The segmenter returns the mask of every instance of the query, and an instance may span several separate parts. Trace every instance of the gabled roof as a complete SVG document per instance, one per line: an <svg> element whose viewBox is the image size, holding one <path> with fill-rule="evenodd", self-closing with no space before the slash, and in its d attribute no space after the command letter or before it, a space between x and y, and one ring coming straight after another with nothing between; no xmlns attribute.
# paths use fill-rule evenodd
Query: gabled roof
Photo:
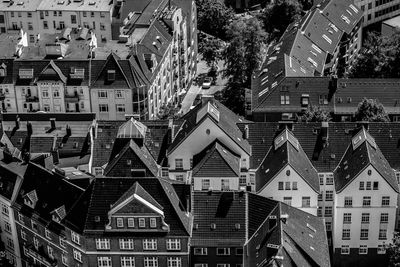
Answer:
<svg viewBox="0 0 400 267"><path fill-rule="evenodd" d="M396 177L394 172L390 165L383 155L372 136L363 127L352 137L352 143L348 146L347 150L341 160L334 173L336 192L340 193L344 189L368 166L372 165L387 182L397 193L399 190Z"/></svg>
<svg viewBox="0 0 400 267"><path fill-rule="evenodd" d="M117 138L145 138L145 133L146 135L147 128L145 125L138 121L133 118L132 118L120 126L117 133Z"/></svg>
<svg viewBox="0 0 400 267"><path fill-rule="evenodd" d="M329 252L324 222L322 219L280 202L278 202L274 209L270 213L262 224L253 235L249 237L249 240L246 245L250 254L245 258L245 262L250 266L301 266L317 266L330 267Z"/></svg>
<svg viewBox="0 0 400 267"><path fill-rule="evenodd" d="M128 190L137 182L150 194L159 205L163 207L165 221L170 227L169 235L174 235L187 236L190 234L192 225L192 218L190 214L186 213L185 209L179 200L171 183L165 180L157 178L98 178L93 182L94 186L89 196L80 200L83 204L88 198L88 205L87 216L84 223L80 222L76 225L84 227L79 232L92 231L97 231L101 232L105 230L105 225L108 224L108 213L110 206L118 201L124 193ZM76 209L76 213L69 213L70 219L74 216L82 216L80 209ZM101 221L96 221L98 217Z"/></svg>
<svg viewBox="0 0 400 267"><path fill-rule="evenodd" d="M112 213L116 211L122 207L121 203L122 204L126 202L135 198L147 205L151 207L158 212L163 210L163 207L144 189L143 188L138 182L135 182L132 187L123 194L111 207L110 213L111 212ZM164 215L163 212L162 215Z"/></svg>
<svg viewBox="0 0 400 267"><path fill-rule="evenodd" d="M66 77L62 72L59 67L55 64L53 60L50 60L49 64L43 69L39 75L38 75L36 80L61 80L64 84L67 82L67 78Z"/></svg>
<svg viewBox="0 0 400 267"><path fill-rule="evenodd" d="M126 154L127 151L130 150L136 155L152 174L155 178L158 174L158 166L156 162L150 153L147 149L145 145L140 147L132 140L130 140L126 145L122 151L113 158L115 159L111 159L104 172L106 176L115 166Z"/></svg>
<svg viewBox="0 0 400 267"><path fill-rule="evenodd" d="M240 130L237 126L238 123L247 122L235 114L222 104L216 100L211 104L208 103L200 104L190 111L182 118L184 122L168 150L168 154L170 154L207 118L209 118L229 137L240 147L248 154L251 154L251 147L248 142L244 139ZM218 117L212 112L206 112L199 118L199 114L203 111L205 106L208 106L211 105L218 111Z"/></svg>
<svg viewBox="0 0 400 267"><path fill-rule="evenodd" d="M274 179L276 175L282 171L288 164L308 183L311 188L317 192L320 190L319 185L318 173L308 158L306 153L303 150L299 142L289 130L286 127L282 132L278 134L274 141L274 146L271 147L264 159L263 162L256 172L256 191L260 191L270 182Z"/></svg>
<svg viewBox="0 0 400 267"><path fill-rule="evenodd" d="M125 72L120 63L120 58L116 54L111 52L105 61L99 61L95 60L91 62L97 67L93 67L92 70L93 71L92 76L91 87L97 87L104 88L104 86L108 87L117 88L132 88L131 81L127 78L132 76L131 70L129 69L129 65L124 67L126 67ZM115 69L115 79L112 81L107 80L107 71Z"/></svg>
<svg viewBox="0 0 400 267"><path fill-rule="evenodd" d="M240 177L240 156L239 156L232 152L227 148L217 139L208 146L201 152L199 154L195 155L193 161L194 167L192 171L192 177Z"/></svg>

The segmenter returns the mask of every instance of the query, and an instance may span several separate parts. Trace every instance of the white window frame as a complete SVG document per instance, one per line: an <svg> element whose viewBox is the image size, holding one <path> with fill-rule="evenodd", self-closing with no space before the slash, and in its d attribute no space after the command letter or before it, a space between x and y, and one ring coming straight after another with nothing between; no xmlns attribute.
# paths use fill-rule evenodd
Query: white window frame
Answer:
<svg viewBox="0 0 400 267"><path fill-rule="evenodd" d="M181 240L176 238L174 239L168 239L166 240L166 244L167 250L172 250L177 251L181 250Z"/></svg>
<svg viewBox="0 0 400 267"><path fill-rule="evenodd" d="M77 243L75 244L81 245L80 239L80 235L72 231L71 232L71 238L72 242Z"/></svg>
<svg viewBox="0 0 400 267"><path fill-rule="evenodd" d="M75 249L73 249L73 258L79 262L82 263L82 256L81 252Z"/></svg>
<svg viewBox="0 0 400 267"><path fill-rule="evenodd" d="M208 251L207 247L195 247L194 250L194 255L208 255Z"/></svg>
<svg viewBox="0 0 400 267"><path fill-rule="evenodd" d="M158 267L158 258L156 257L145 257L144 260L144 267Z"/></svg>
<svg viewBox="0 0 400 267"><path fill-rule="evenodd" d="M96 238L96 249L99 250L109 250L110 248L110 240L106 238Z"/></svg>
<svg viewBox="0 0 400 267"><path fill-rule="evenodd" d="M116 219L116 224L117 228L123 228L124 226L124 222L123 218L119 217L117 218Z"/></svg>
<svg viewBox="0 0 400 267"><path fill-rule="evenodd" d="M182 261L181 257L168 257L167 260L167 267L182 267Z"/></svg>
<svg viewBox="0 0 400 267"><path fill-rule="evenodd" d="M111 257L103 256L101 257L97 257L97 261L98 267L111 267L112 265Z"/></svg>
<svg viewBox="0 0 400 267"><path fill-rule="evenodd" d="M363 255L368 254L368 249L367 245L360 245L359 248L359 254L365 254Z"/></svg>
<svg viewBox="0 0 400 267"><path fill-rule="evenodd" d="M219 256L227 256L231 254L230 252L230 248L223 247L223 248L221 247L217 247L216 250L216 255ZM223 250L223 253L222 253L218 250Z"/></svg>
<svg viewBox="0 0 400 267"><path fill-rule="evenodd" d="M156 228L157 226L157 219L155 218L150 218L150 228Z"/></svg>
<svg viewBox="0 0 400 267"><path fill-rule="evenodd" d="M134 228L135 226L134 218L128 218L127 221L128 228Z"/></svg>
<svg viewBox="0 0 400 267"><path fill-rule="evenodd" d="M121 256L121 267L135 267L135 258L131 256Z"/></svg>
<svg viewBox="0 0 400 267"><path fill-rule="evenodd" d="M350 253L350 246L348 245L342 245L341 248L341 254L344 255L349 255Z"/></svg>
<svg viewBox="0 0 400 267"><path fill-rule="evenodd" d="M157 250L157 239L143 239L143 250Z"/></svg>
<svg viewBox="0 0 400 267"><path fill-rule="evenodd" d="M119 241L119 246L121 250L134 250L134 240L132 239L124 238L120 238Z"/></svg>

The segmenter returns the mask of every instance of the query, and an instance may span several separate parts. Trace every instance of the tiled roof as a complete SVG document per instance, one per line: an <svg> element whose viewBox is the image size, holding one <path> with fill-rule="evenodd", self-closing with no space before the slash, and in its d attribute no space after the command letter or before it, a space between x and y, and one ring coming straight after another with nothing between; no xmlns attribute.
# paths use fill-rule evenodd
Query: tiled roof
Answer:
<svg viewBox="0 0 400 267"><path fill-rule="evenodd" d="M285 129L277 137L282 137L282 134L288 136L288 138L283 139L285 143L279 146L276 145L277 141L275 138L275 145L271 147L263 162L256 172L256 191L260 191L287 165L291 166L316 192L319 192L319 184L318 173L306 155L298 141L289 130Z"/></svg>
<svg viewBox="0 0 400 267"><path fill-rule="evenodd" d="M330 267L329 252L324 222L322 219L300 210L279 202L258 230L250 238L247 244L250 253L244 260L251 266L319 266Z"/></svg>
<svg viewBox="0 0 400 267"><path fill-rule="evenodd" d="M206 113L201 120L197 121L198 115L202 110L204 106L209 104L209 102L203 104L200 104L186 114L182 119L184 122L181 127L174 140L168 150L168 153L172 153L186 138L186 137L200 125L204 119L208 117L212 119L218 127L226 133L237 145L243 149L246 153L251 154L251 147L247 141L248 140L243 139L242 133L237 126L238 123L242 123L247 121L235 114L226 107L219 102L215 100L212 104L213 108L216 108L219 113L219 119L215 120L211 114Z"/></svg>
<svg viewBox="0 0 400 267"><path fill-rule="evenodd" d="M245 194L237 192L206 192L196 191L194 194L194 208L193 212L194 218L194 227L192 235L191 244L194 246L230 246L243 246L246 240L246 220L245 216L246 210ZM216 229L212 229L214 223Z"/></svg>
<svg viewBox="0 0 400 267"><path fill-rule="evenodd" d="M399 191L396 177L393 170L376 144L374 139L366 132L364 128L361 128L354 136L351 143L348 147L346 152L334 172L336 192L340 192L360 174L365 168L371 164L388 183L397 193ZM362 139L362 136L367 136L367 139ZM362 143L356 145L356 142ZM357 139L360 135L361 139Z"/></svg>
<svg viewBox="0 0 400 267"><path fill-rule="evenodd" d="M221 143L217 139L208 146L201 152L193 157L193 161L194 167L192 173L193 177L239 177L240 173L240 157L232 152Z"/></svg>
<svg viewBox="0 0 400 267"><path fill-rule="evenodd" d="M2 185L0 188L0 195L4 198L10 201L12 200L13 193L16 187L18 182L18 176L22 178L24 176L27 166L28 165L16 160L10 162L4 159L3 155L3 151L4 150L0 149L0 182Z"/></svg>
<svg viewBox="0 0 400 267"><path fill-rule="evenodd" d="M81 231L104 231L105 226L108 222L108 216L107 214L110 209L110 205L114 204L126 191L130 189L135 182L138 182L154 199L158 203L164 208L165 221L170 227L170 235L178 235L185 236L189 235L191 227L191 217L187 215L182 205L181 205L172 185L169 181L157 178L98 178L93 182L94 184L89 203L86 220L84 227ZM96 222L95 217L100 216L100 222ZM70 214L70 216L82 216L78 214ZM81 210L77 209L78 213Z"/></svg>
<svg viewBox="0 0 400 267"><path fill-rule="evenodd" d="M57 81L60 80L65 84L67 80L67 77L63 74L61 70L53 60L50 60L49 64L46 66L36 78L38 80L53 80Z"/></svg>
<svg viewBox="0 0 400 267"><path fill-rule="evenodd" d="M278 201L270 199L263 196L258 195L254 193L247 193L248 197L247 210L248 208L248 237L250 238L254 233L262 224L270 213L276 208Z"/></svg>

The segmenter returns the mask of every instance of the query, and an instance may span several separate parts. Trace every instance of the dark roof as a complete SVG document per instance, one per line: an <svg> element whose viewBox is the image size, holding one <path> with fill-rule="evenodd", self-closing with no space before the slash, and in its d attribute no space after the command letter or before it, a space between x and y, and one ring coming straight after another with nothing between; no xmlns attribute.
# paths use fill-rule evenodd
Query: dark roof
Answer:
<svg viewBox="0 0 400 267"><path fill-rule="evenodd" d="M336 192L340 193L346 186L350 183L367 167L371 164L396 192L399 192L397 181L393 170L383 155L372 136L363 129L362 127L354 136L352 141L334 172ZM361 143L359 144L355 144L356 141Z"/></svg>
<svg viewBox="0 0 400 267"><path fill-rule="evenodd" d="M194 194L194 208L193 212L194 218L194 226L191 243L194 246L208 246L212 247L217 246L243 246L246 240L246 205L245 196L243 193L235 192L206 192L196 191ZM213 223L216 226L214 230L211 229ZM236 224L240 225L239 229L237 229Z"/></svg>
<svg viewBox="0 0 400 267"><path fill-rule="evenodd" d="M0 77L0 84L13 84L13 64L14 60L12 59L0 59L0 65L3 69L5 66L6 74L4 77Z"/></svg>
<svg viewBox="0 0 400 267"><path fill-rule="evenodd" d="M192 171L193 177L240 177L240 157L231 151L220 142L217 139L208 146L202 151L198 154L194 156L193 161L194 167Z"/></svg>
<svg viewBox="0 0 400 267"><path fill-rule="evenodd" d="M170 225L170 234L185 236L189 235L191 230L191 216L186 213L178 198L172 185L169 181L157 178L98 178L93 182L94 186L91 195L80 200L84 206L88 205L87 216L84 224L81 222L74 222L78 226L84 226L79 232L90 231L105 231L105 226L108 222L108 213L111 205L115 203L137 182L153 197L156 202L163 207L165 218L165 222ZM74 213L70 213L68 218L73 218L73 216L81 216L82 209L78 208ZM100 222L96 222L95 217L100 216ZM87 205L85 201L89 201Z"/></svg>
<svg viewBox="0 0 400 267"><path fill-rule="evenodd" d="M254 193L248 193L248 202L247 206L248 212L248 237L251 237L254 233L262 224L270 213L276 208L278 201L267 198L263 196L258 195Z"/></svg>
<svg viewBox="0 0 400 267"><path fill-rule="evenodd" d="M182 119L184 122L168 150L169 154L173 152L186 138L193 131L206 119L204 118L209 118L214 121L216 125L240 147L247 153L251 155L251 147L247 141L248 140L243 139L243 134L237 126L238 123L242 123L246 121L231 111L221 103L215 100L216 101L208 102L201 104L197 105L196 107L187 113L185 115ZM219 118L217 121L209 112L205 112L204 116L198 121L198 114L204 111L203 109L206 109L208 105L211 105L211 108L216 109L219 113Z"/></svg>
<svg viewBox="0 0 400 267"><path fill-rule="evenodd" d="M329 251L324 221L322 219L300 210L279 202L262 224L250 238L247 244L247 249L250 253L245 259L249 266L321 266L330 267Z"/></svg>
<svg viewBox="0 0 400 267"><path fill-rule="evenodd" d="M50 121L50 118L55 118L57 122L58 121L93 121L95 118L95 113L3 113L2 115L1 113L2 119L2 120L7 121L15 121L17 114L20 119L20 121Z"/></svg>
<svg viewBox="0 0 400 267"><path fill-rule="evenodd" d="M27 164L24 163L16 159L10 161L6 158L5 160L3 149L0 149L0 182L2 186L0 186L0 195L9 201L13 201L12 197L15 189L18 185L19 180L23 177L27 168Z"/></svg>
<svg viewBox="0 0 400 267"><path fill-rule="evenodd" d="M298 141L289 130L285 129L280 133L278 134L276 138L286 136L282 144L278 146L277 145L271 146L261 165L256 172L256 191L262 190L277 174L281 172L283 168L289 165L317 192L320 190L319 185L318 173L306 155Z"/></svg>

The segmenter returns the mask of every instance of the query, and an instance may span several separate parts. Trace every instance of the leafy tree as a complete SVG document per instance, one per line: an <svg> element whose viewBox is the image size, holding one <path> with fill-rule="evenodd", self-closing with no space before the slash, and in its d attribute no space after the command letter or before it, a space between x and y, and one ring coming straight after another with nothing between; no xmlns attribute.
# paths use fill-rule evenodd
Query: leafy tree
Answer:
<svg viewBox="0 0 400 267"><path fill-rule="evenodd" d="M356 121L361 121L382 122L388 122L389 118L384 108L384 107L378 100L374 99L370 99L364 98L359 104L355 116Z"/></svg>
<svg viewBox="0 0 400 267"><path fill-rule="evenodd" d="M282 36L289 24L300 18L303 8L302 4L296 0L278 0L277 2L273 2L267 6L264 12L261 17L264 23L264 27L267 33L269 33L270 40L278 39Z"/></svg>
<svg viewBox="0 0 400 267"><path fill-rule="evenodd" d="M164 103L160 108L159 113L158 111L157 117L159 120L174 119L179 119L181 116L179 107L175 107L174 105L170 103L166 104Z"/></svg>
<svg viewBox="0 0 400 267"><path fill-rule="evenodd" d="M319 106L309 106L305 112L300 118L299 116L299 120L305 122L318 122L329 121L331 120L331 116L329 112L323 109Z"/></svg>
<svg viewBox="0 0 400 267"><path fill-rule="evenodd" d="M218 60L222 59L221 48L222 50L222 42L218 39L212 36L202 33L204 34L199 34L200 40L198 48L199 52L200 54L201 52L204 61L206 61L208 67L210 67L215 66Z"/></svg>
<svg viewBox="0 0 400 267"><path fill-rule="evenodd" d="M386 248L387 250L387 254L389 258L389 267L400 267L400 234L399 232L395 232L394 235L394 239L393 237L392 243L388 244Z"/></svg>
<svg viewBox="0 0 400 267"><path fill-rule="evenodd" d="M243 87L241 83L237 83L233 81L228 81L227 85L226 86L222 91L221 93L216 95L215 98L220 101L231 110L236 113L242 115L246 114L245 113L245 88Z"/></svg>
<svg viewBox="0 0 400 267"><path fill-rule="evenodd" d="M219 38L225 40L226 36L226 29L229 24L234 18L234 13L232 9L226 6L218 0L196 0L197 11L198 19L198 29L201 31Z"/></svg>

